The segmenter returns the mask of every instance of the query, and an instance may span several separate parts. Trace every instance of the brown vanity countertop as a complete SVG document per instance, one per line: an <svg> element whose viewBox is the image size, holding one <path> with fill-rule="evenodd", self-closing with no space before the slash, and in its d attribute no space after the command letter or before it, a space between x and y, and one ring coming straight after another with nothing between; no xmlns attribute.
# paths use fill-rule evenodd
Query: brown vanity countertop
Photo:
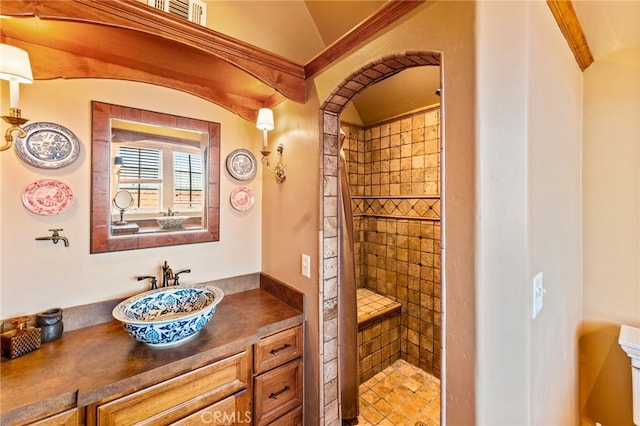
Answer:
<svg viewBox="0 0 640 426"><path fill-rule="evenodd" d="M195 339L173 347L153 348L138 342L129 336L117 320L63 333L60 339L42 345L42 348L12 360L2 358L0 366L0 400L1 424L8 424L74 407L83 407L108 397L130 392L162 381L241 351L257 342L259 338L302 323L303 314L261 288L224 296L209 324L203 328Z"/></svg>

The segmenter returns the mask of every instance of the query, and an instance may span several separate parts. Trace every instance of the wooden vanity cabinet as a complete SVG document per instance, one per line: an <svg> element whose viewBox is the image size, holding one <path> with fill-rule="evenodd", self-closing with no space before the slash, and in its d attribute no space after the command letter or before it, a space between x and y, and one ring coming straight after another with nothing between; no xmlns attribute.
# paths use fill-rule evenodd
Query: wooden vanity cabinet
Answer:
<svg viewBox="0 0 640 426"><path fill-rule="evenodd" d="M268 336L260 340L254 347L254 426L270 425L287 426L302 425L303 379L303 333L302 326L299 326Z"/></svg>
<svg viewBox="0 0 640 426"><path fill-rule="evenodd" d="M164 381L149 387L115 399L95 404L87 408L87 424L100 426L143 425L163 425L172 424L187 425L208 424L213 425L246 423L245 418L250 417L251 411L251 351L243 352Z"/></svg>
<svg viewBox="0 0 640 426"><path fill-rule="evenodd" d="M261 287L227 295L217 310L214 326L200 333L195 343L179 348L153 349L134 342L117 321L108 320L65 332L63 338L46 345L38 351L15 359L2 359L0 367L0 388L16 390L12 392L0 392L0 426L43 425L47 426L146 425L261 425L270 424L282 426L302 424L303 295L273 280L266 278ZM84 313L110 312L112 302L91 307Z"/></svg>

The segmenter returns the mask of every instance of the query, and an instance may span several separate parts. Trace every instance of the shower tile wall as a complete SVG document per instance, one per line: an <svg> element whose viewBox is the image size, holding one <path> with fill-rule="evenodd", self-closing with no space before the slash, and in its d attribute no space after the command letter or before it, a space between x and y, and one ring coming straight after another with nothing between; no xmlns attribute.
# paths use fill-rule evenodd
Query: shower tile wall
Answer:
<svg viewBox="0 0 640 426"><path fill-rule="evenodd" d="M364 128L351 125L342 125L347 136L343 145L347 165L354 217L356 276L358 287L367 288L401 303L401 358L440 378L441 353L440 204L440 108L432 108Z"/></svg>

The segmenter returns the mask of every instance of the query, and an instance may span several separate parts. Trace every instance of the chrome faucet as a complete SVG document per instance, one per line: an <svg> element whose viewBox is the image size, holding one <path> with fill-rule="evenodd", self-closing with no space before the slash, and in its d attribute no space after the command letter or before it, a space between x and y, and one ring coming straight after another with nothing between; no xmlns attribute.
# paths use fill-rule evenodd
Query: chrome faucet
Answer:
<svg viewBox="0 0 640 426"><path fill-rule="evenodd" d="M62 229L50 229L48 230L54 233L50 236L44 237L38 237L34 239L37 240L50 240L55 244L57 244L59 240L63 241L65 247L69 247L69 242L67 238L63 236L59 235L59 232L64 230Z"/></svg>

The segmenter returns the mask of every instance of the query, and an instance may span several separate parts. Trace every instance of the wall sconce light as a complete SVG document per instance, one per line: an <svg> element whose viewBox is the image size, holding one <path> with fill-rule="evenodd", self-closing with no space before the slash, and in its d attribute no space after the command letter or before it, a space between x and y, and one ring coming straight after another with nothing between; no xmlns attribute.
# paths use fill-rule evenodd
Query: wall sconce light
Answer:
<svg viewBox="0 0 640 426"><path fill-rule="evenodd" d="M121 170L121 168L124 164L124 158L121 156L115 156L114 159L114 168L115 174L119 174Z"/></svg>
<svg viewBox="0 0 640 426"><path fill-rule="evenodd" d="M119 187L122 168L124 165L124 157L120 156L115 156L113 160L113 170L114 174L116 177L116 191L120 189L117 187Z"/></svg>
<svg viewBox="0 0 640 426"><path fill-rule="evenodd" d="M23 138L28 135L22 126L29 120L21 117L21 111L19 108L19 83L28 84L33 83L33 78L28 53L25 51L14 46L2 43L0 46L0 79L9 81L10 89L10 102L9 115L2 116L3 120L10 125L5 134L5 144L0 147L0 152L10 148L14 140L14 133Z"/></svg>
<svg viewBox="0 0 640 426"><path fill-rule="evenodd" d="M261 160L267 170L275 175L277 183L282 183L286 178L286 165L282 162L282 158L284 147L280 143L276 149L278 156L278 162L272 170L270 166L269 157L271 151L268 150L267 132L274 129L274 124L273 111L268 108L261 108L258 113L256 125L257 128L263 131L263 141L261 153L263 158Z"/></svg>

